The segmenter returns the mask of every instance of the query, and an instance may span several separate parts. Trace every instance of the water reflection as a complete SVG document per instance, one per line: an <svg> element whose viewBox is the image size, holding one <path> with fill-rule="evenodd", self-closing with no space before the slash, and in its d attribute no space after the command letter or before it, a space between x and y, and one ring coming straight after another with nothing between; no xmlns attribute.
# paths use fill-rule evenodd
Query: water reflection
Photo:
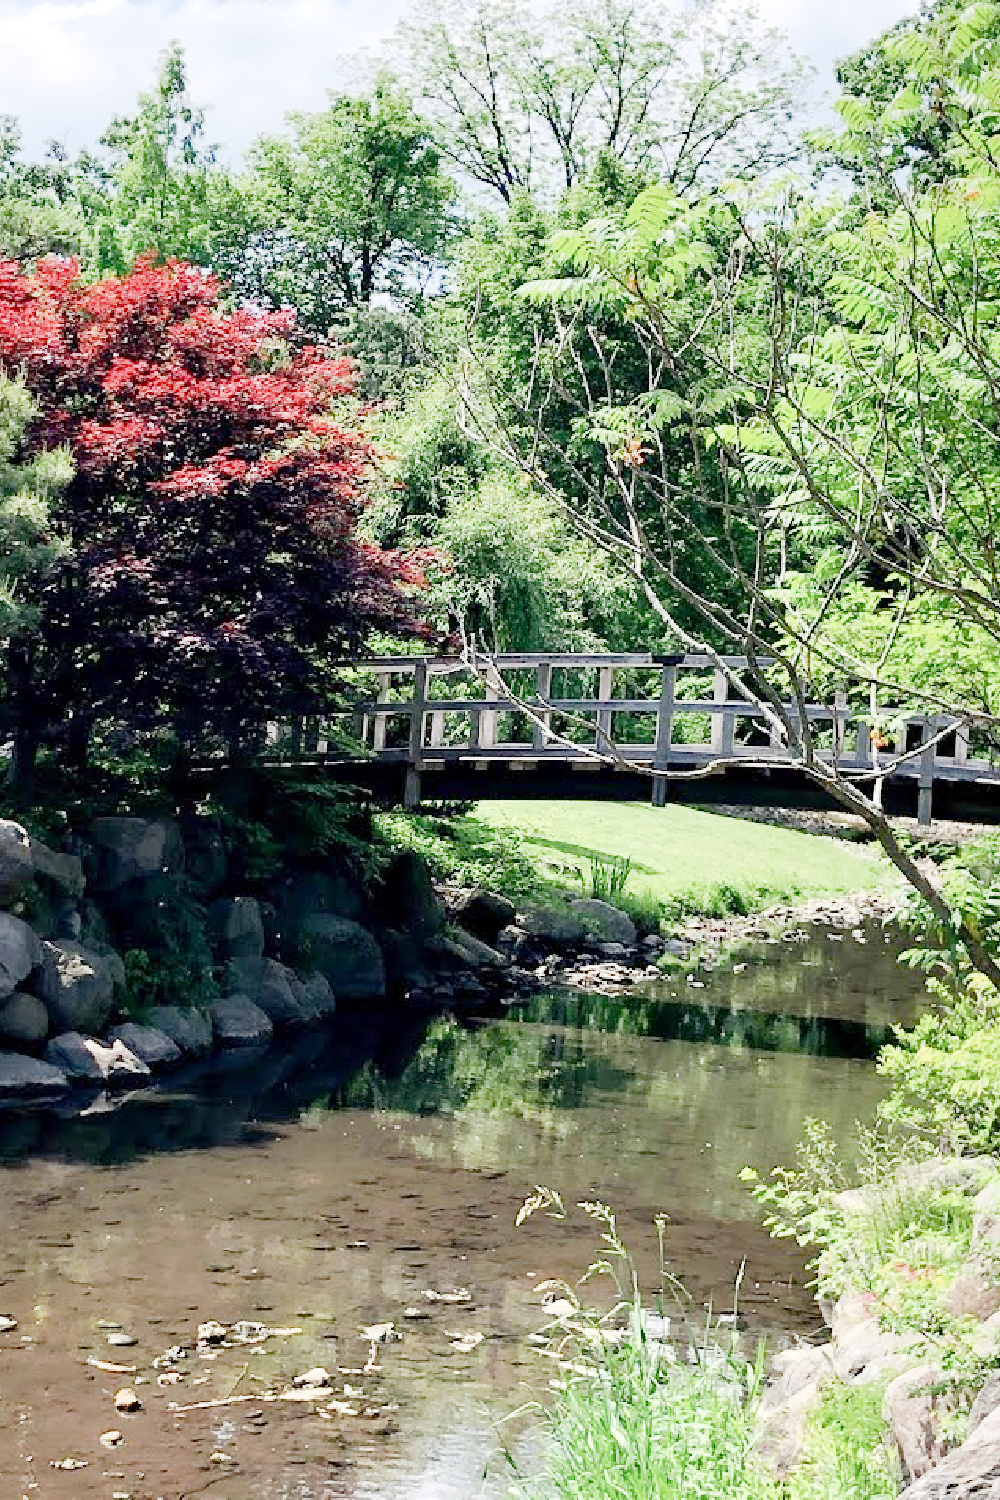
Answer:
<svg viewBox="0 0 1000 1500"><path fill-rule="evenodd" d="M578 1276L596 1249L591 1236L537 1217L516 1231L516 1210L536 1182L615 1204L623 1231L653 1278L655 1211L668 1212L671 1264L700 1303L725 1304L741 1261L748 1260L741 1302L750 1326L787 1336L812 1330L817 1320L798 1247L766 1238L738 1170L790 1161L807 1115L822 1115L845 1141L856 1117L869 1118L884 1088L868 1059L844 1055L854 1024L862 1033L917 1002L912 978L887 964L884 946L825 943L829 975L807 945L777 949L780 962L707 977L697 1000L675 983L632 1001L550 995L503 1017L477 1023L342 1013L326 1036L313 1033L284 1051L217 1059L131 1099L80 1098L61 1109L0 1115L0 1295L29 1343L0 1342L0 1471L24 1494L35 1473L77 1448L94 1461L74 1479L74 1500L106 1500L105 1465L94 1436L108 1426L110 1394L83 1361L109 1354L97 1318L120 1320L135 1334L138 1373L149 1377L140 1441L114 1454L132 1493L196 1493L209 1478L221 1500L469 1499L492 1444L490 1421L545 1387L547 1375L525 1339L540 1319L533 1288L542 1275ZM406 1329L404 1341L385 1347L378 1379L400 1410L384 1433L343 1431L306 1414L268 1407L260 1431L234 1416L225 1441L242 1466L231 1482L213 1471L210 1456L221 1444L218 1412L187 1414L181 1438L150 1361L210 1316L229 1324L242 1317L303 1330L250 1362L242 1349L187 1366L192 1394L225 1398L237 1381L292 1376L313 1365L363 1368L368 1348L358 1329L390 1318ZM471 1301L406 1322L427 1288L469 1287ZM453 1335L469 1328L484 1334L473 1352L458 1356ZM4 1466L24 1450L24 1473ZM503 1473L489 1493L507 1493Z"/></svg>

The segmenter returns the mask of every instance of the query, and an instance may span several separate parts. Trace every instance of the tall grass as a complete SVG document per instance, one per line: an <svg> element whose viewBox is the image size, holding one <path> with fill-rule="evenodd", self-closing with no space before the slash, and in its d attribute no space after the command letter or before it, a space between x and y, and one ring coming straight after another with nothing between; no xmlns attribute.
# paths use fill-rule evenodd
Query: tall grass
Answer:
<svg viewBox="0 0 1000 1500"><path fill-rule="evenodd" d="M687 1500L778 1500L780 1490L755 1456L755 1406L736 1365L727 1366L728 1380L718 1368L705 1363L664 1366L657 1344L641 1341L609 1356L597 1377L576 1382L558 1396L547 1420L553 1449L545 1474L521 1492L538 1500Z"/></svg>
<svg viewBox="0 0 1000 1500"><path fill-rule="evenodd" d="M632 862L630 857L605 856L594 853L590 861L590 894L595 899L616 903L625 893L632 871Z"/></svg>
<svg viewBox="0 0 1000 1500"><path fill-rule="evenodd" d="M613 1211L599 1201L577 1204L601 1228L602 1254L587 1267L578 1288L599 1276L612 1279L615 1303L603 1312L583 1306L576 1288L562 1282L541 1282L539 1290L550 1297L547 1353L556 1361L561 1374L552 1403L544 1408L549 1441L544 1471L515 1490L524 1500L780 1500L781 1491L756 1455L757 1419L764 1356L751 1365L741 1358L732 1314L722 1334L722 1320L707 1319L702 1330L694 1331L692 1301L664 1261L665 1216L655 1218L660 1248L659 1312L645 1306L632 1257L619 1235ZM561 1199L551 1189L537 1188L520 1213L519 1222L540 1210L555 1218L568 1217ZM667 1299L676 1315L672 1320L662 1312Z"/></svg>

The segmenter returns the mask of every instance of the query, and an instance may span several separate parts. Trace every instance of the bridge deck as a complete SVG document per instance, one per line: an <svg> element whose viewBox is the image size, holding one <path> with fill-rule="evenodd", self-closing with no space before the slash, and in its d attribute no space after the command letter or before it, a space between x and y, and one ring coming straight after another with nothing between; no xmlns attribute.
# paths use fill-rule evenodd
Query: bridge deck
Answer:
<svg viewBox="0 0 1000 1500"><path fill-rule="evenodd" d="M706 781L698 782L698 800L713 801L725 782L732 788L743 776L753 801L796 800L796 760L762 723L763 710L730 695L729 678L705 656L654 657L649 654L516 653L482 659L477 671L457 657L381 657L354 664L359 690L366 681L375 689L343 711L366 750L366 761L405 775L405 801L414 807L423 796L454 795L451 786L493 782L498 767L515 776L520 795L532 773L546 783L556 768L575 773L587 769L624 779L644 775L657 804L680 789L670 776L695 773L725 761L710 793ZM832 704L808 703L804 708L821 756L848 775L875 771L901 755L909 755L883 778L888 806L915 803L921 822L930 823L936 790L949 805L962 798L984 818L1000 820L1000 772L984 739L980 755L964 721L941 714L901 714L893 720L892 743L875 747L867 718L840 691ZM332 723L294 734L296 760L346 764ZM270 753L283 759L291 735L271 726ZM735 671L747 669L746 659L733 657L723 663ZM581 691L590 679L596 690L592 697ZM565 693L553 696L559 672ZM785 704L785 712L797 716L799 708Z"/></svg>

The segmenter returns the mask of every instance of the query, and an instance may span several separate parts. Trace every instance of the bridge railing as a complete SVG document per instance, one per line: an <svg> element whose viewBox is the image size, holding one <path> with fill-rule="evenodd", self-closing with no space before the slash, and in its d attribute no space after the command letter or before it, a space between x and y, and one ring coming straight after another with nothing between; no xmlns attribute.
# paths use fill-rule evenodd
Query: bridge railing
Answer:
<svg viewBox="0 0 1000 1500"><path fill-rule="evenodd" d="M483 770L496 760L527 771L543 761L561 761L580 771L613 762L653 773L653 802L665 802L668 777L654 773L702 768L715 759L780 766L794 759L778 736L763 724L764 710L731 695L727 674L704 655L656 657L648 653L513 653L479 659L475 668L461 658L417 656L379 657L354 664L354 672L376 685L374 696L363 696L339 717L349 716L354 736L377 758L406 764L408 805L420 802L422 775L459 760ZM868 771L908 753L910 757L890 773L917 782L920 821L930 822L934 778L974 779L992 770L992 762L972 757L967 726L945 715L908 715L896 721L893 743L873 748L870 726L863 712L849 705L846 692L837 692L833 704L810 703L804 708L823 756L848 771ZM313 725L310 733L297 730L299 754L330 755L336 738L330 725ZM584 673L597 688L593 696L552 693L559 672L579 680ZM287 734L271 729L272 751L288 750ZM746 658L729 657L722 663L735 672L748 668ZM615 685L624 675L629 696L615 696ZM710 698L691 678L711 681ZM785 712L794 716L799 708L785 704Z"/></svg>

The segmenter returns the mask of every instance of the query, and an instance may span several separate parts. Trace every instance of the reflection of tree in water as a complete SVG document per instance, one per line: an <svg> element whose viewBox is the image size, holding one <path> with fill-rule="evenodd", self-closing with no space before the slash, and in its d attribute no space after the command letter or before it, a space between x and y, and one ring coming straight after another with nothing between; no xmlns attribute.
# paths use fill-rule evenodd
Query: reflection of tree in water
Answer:
<svg viewBox="0 0 1000 1500"><path fill-rule="evenodd" d="M580 1038L564 1032L504 1023L468 1028L449 1018L432 1022L420 1047L398 1077L386 1077L373 1062L365 1065L346 1088L338 1101L347 1106L378 1108L415 1114L496 1114L542 1120L557 1110L579 1108L593 1091L621 1089L625 1075L607 1059L586 1051Z"/></svg>

